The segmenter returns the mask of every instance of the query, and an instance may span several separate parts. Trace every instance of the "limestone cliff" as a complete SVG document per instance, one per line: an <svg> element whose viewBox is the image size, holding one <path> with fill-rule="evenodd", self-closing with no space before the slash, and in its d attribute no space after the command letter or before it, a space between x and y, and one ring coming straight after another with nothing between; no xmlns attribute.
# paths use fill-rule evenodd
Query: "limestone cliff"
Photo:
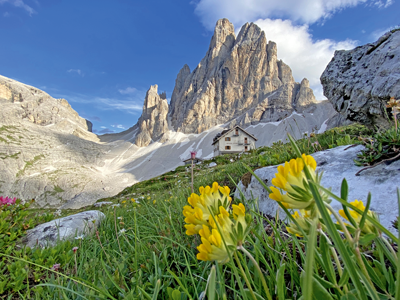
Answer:
<svg viewBox="0 0 400 300"><path fill-rule="evenodd" d="M139 132L136 136L135 143L137 146L141 147L149 145L153 141L160 140L163 136L168 130L168 125L167 116L169 107L167 101L165 92L158 95L158 86L153 84L147 92L144 103L142 115L139 119L137 124L139 128Z"/></svg>
<svg viewBox="0 0 400 300"><path fill-rule="evenodd" d="M98 199L116 194L130 182L134 181L131 175L125 174L110 176L112 164L116 151L127 152L119 150L114 146L99 142L99 138L94 133L90 132L91 123L80 117L65 99L55 99L39 89L2 76L0 77L0 195L7 195L27 200L34 198L36 207L54 207L77 208L90 204ZM106 166L109 161L111 167Z"/></svg>
<svg viewBox="0 0 400 300"><path fill-rule="evenodd" d="M388 126L386 107L387 103L391 97L400 98L400 29L383 35L379 40L374 43L367 44L348 51L343 50L335 52L334 56L321 76L321 82L323 86L324 94L333 105L335 109L347 119L353 121L359 122L369 126Z"/></svg>
<svg viewBox="0 0 400 300"><path fill-rule="evenodd" d="M304 79L300 85L293 80L291 69L287 65L277 58L277 45L271 41L267 42L264 32L256 24L244 24L236 38L233 25L226 19L221 19L217 23L208 51L197 67L191 73L187 64L182 68L176 79L176 84L171 99L170 110L171 124L175 130L187 133L199 133L216 125L231 121L251 110L247 115L246 122L273 121L280 120L291 113L295 109L300 111L305 107L316 102L312 91L309 87L308 80Z"/></svg>
<svg viewBox="0 0 400 300"><path fill-rule="evenodd" d="M6 77L0 76L0 103L1 107L0 114L0 118L3 124L13 124L18 123L22 120L26 120L34 124L42 126L51 126L56 130L62 133L68 133L88 140L97 141L98 139L95 134L91 133L91 123L79 116L77 112L71 108L70 104L64 99L55 99L46 93L34 87L26 85Z"/></svg>

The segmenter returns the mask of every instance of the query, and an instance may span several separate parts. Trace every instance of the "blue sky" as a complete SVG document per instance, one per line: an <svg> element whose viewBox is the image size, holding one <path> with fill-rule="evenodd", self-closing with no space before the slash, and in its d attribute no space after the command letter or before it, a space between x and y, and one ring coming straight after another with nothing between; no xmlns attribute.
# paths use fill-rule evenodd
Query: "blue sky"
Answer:
<svg viewBox="0 0 400 300"><path fill-rule="evenodd" d="M215 23L220 18L227 17L235 26L237 32L245 22L256 22L266 33L267 39L278 43L278 57L291 67L296 81L300 81L304 76L309 79L318 100L323 98L319 77L332 56L335 49L349 49L375 40L386 31L399 25L400 9L399 0L227 0L167 1L149 0L145 1L113 0L0 0L0 34L2 41L0 48L0 74L39 88L56 98L65 98L81 116L93 122L95 133L119 132L134 125L141 114L145 94L150 85L158 84L159 92L166 91L169 100L174 87L176 75L186 62L193 71L207 51Z"/></svg>

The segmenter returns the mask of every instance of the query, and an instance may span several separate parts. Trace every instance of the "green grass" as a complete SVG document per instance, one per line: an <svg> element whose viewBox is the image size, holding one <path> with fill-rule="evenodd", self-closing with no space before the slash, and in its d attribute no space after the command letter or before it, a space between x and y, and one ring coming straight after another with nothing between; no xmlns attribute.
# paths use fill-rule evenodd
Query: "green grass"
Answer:
<svg viewBox="0 0 400 300"><path fill-rule="evenodd" d="M129 187L114 197L99 199L99 201L111 201L120 206L111 206L99 208L106 216L96 234L86 236L83 240L75 240L59 243L57 247L45 250L11 249L4 253L11 256L3 258L0 264L0 298L9 299L200 299L200 294L205 293L209 299L253 299L244 278L245 276L254 291L261 299L268 298L255 265L242 253L237 254L245 275L241 274L238 265L232 261L224 265L196 260L197 247L201 242L197 236L186 236L182 211L190 194L190 171L184 165L173 171ZM344 277L340 287L330 287L330 276L327 272L331 259L330 255L322 256L320 251L312 251L315 258L314 265L307 261L307 241L287 235L284 223L267 219L254 212L250 233L244 246L260 266L273 299L299 299L303 293L302 286L313 287L313 292L325 290L336 299L357 299L350 295L340 298L342 289L352 290L355 286ZM248 178L249 174L244 164L253 169L269 165L275 165L296 157L296 150L291 145L279 142L269 147L263 147L243 155L222 155L195 166L195 192L202 186L210 185L215 181L234 190L235 184L242 178ZM368 136L372 133L362 126L353 125L334 129L312 137L307 137L297 142L301 152L308 153L356 142L359 136ZM361 250L368 253L367 259L376 274L381 286L380 293L393 295L394 282L390 274L396 267L382 255L379 249L374 252L365 247ZM307 265L308 270L314 270L317 280L310 275L303 278L301 271ZM214 264L216 280L211 283L207 279ZM76 211L64 211L63 216L85 210L98 209L92 206ZM56 273L48 269L56 263L61 263L60 270ZM314 236L313 242L322 247L329 247ZM210 162L216 162L218 166L211 168L207 167ZM382 270L388 266L393 269L387 274ZM75 256L72 250L74 246L79 247ZM31 210L32 214L41 214L40 210ZM55 187L55 191L62 192L61 188ZM256 208L248 206L247 211ZM241 199L234 199L235 204ZM303 280L308 284L302 285ZM339 281L340 276L335 273Z"/></svg>
<svg viewBox="0 0 400 300"><path fill-rule="evenodd" d="M35 156L32 160L28 161L25 162L25 164L24 168L17 172L16 177L18 177L22 175L25 171L28 168L32 166L33 166L34 163L41 159L45 157L42 153L41 155L39 155Z"/></svg>

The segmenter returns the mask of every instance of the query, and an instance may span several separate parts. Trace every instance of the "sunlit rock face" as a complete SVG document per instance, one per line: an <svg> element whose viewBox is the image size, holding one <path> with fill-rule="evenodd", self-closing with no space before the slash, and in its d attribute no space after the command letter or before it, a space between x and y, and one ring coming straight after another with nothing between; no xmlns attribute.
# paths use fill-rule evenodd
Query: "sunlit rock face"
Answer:
<svg viewBox="0 0 400 300"><path fill-rule="evenodd" d="M165 93L158 94L158 86L153 84L147 92L144 103L143 110L142 114L138 121L137 125L139 126L139 132L136 136L135 143L137 146L141 147L149 145L153 141L162 140L163 136L168 130L168 125L167 116L169 108Z"/></svg>
<svg viewBox="0 0 400 300"><path fill-rule="evenodd" d="M344 51L336 51L333 58L326 68L321 77L321 82L323 86L324 94L333 105L336 110L349 120L358 122L372 127L376 125L386 127L389 125L387 115L391 111L386 111L386 105L391 96L400 99L400 30L389 32L381 37L378 41L358 47L352 50Z"/></svg>
<svg viewBox="0 0 400 300"><path fill-rule="evenodd" d="M192 73L186 64L177 75L175 88L172 95L170 108L171 124L175 130L187 133L200 133L218 124L222 124L241 116L241 123L253 123L261 121L277 121L289 115L295 110L301 111L307 106L317 102L306 78L299 84L294 81L290 67L277 58L277 45L271 41L267 41L265 34L257 25L245 23L236 38L233 25L226 19L222 19L217 22L208 52ZM247 117L243 116L247 111Z"/></svg>

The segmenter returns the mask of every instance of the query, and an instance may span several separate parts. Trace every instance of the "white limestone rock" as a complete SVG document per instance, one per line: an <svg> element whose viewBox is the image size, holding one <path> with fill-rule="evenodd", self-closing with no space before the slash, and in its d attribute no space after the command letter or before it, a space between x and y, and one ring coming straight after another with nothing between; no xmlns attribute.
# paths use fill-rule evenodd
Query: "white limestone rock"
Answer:
<svg viewBox="0 0 400 300"><path fill-rule="evenodd" d="M327 188L331 187L333 193L340 196L340 189L343 178L346 178L349 188L349 201L362 200L365 204L369 192L372 192L372 200L370 209L376 211L380 218L381 223L387 228L394 232L391 222L396 220L398 215L396 190L400 185L400 160L394 162L390 164L382 164L374 168L363 171L360 176L354 176L361 168L356 166L353 161L358 153L364 148L361 145L345 150L349 146L343 146L319 152L312 154L317 163L317 171L324 172L321 184ZM268 193L253 175L251 181L246 188L241 181L235 193L235 198L240 198L240 194L239 189L243 192L246 199L258 199L260 211L274 217L278 208L281 217L285 215L276 202L268 197ZM255 174L265 181L268 186L271 186L271 181L277 171L277 166L270 166L255 170ZM337 210L342 209L341 204L337 200L332 200L331 206Z"/></svg>
<svg viewBox="0 0 400 300"><path fill-rule="evenodd" d="M400 30L389 32L382 36L378 41L364 45L348 51L343 50L335 51L334 56L321 76L321 82L323 86L324 94L333 105L335 109L349 120L354 121L370 126L376 125L386 127L388 126L388 121L386 115L386 105L391 96L400 99Z"/></svg>
<svg viewBox="0 0 400 300"><path fill-rule="evenodd" d="M27 231L27 235L21 239L20 244L24 245L31 248L38 247L44 248L49 247L53 247L60 241L67 240L71 240L78 236L93 234L105 217L105 215L99 211L93 210L83 212L73 215L58 219L39 225L32 229Z"/></svg>

